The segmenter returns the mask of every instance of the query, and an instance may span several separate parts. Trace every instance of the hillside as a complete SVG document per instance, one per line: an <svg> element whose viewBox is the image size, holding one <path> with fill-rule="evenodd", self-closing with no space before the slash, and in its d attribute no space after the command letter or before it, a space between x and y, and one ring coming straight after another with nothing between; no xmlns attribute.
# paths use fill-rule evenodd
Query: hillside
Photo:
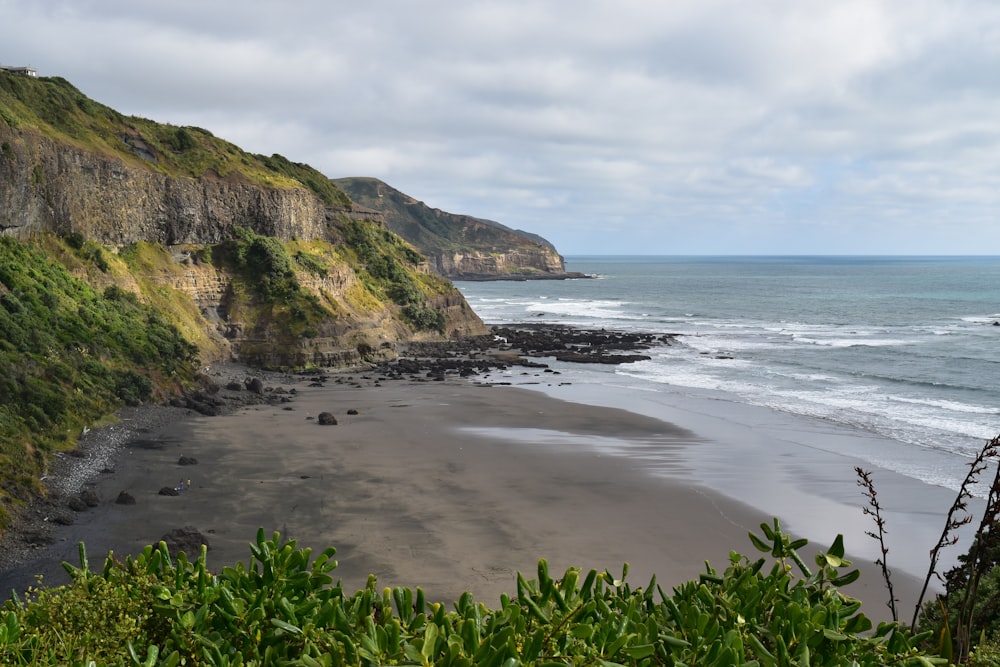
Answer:
<svg viewBox="0 0 1000 667"><path fill-rule="evenodd" d="M340 178L332 180L334 184L349 196L351 200L381 213L384 217L386 227L411 243L427 256L436 273L454 280L555 279L584 277L579 273L566 273L563 259L549 242L537 235L513 229L496 222L434 209L375 178Z"/></svg>
<svg viewBox="0 0 1000 667"><path fill-rule="evenodd" d="M280 157L252 155L202 129L176 127L122 114L91 100L63 79L23 77L0 72L0 363L0 459L13 474L0 481L0 528L10 507L34 490L54 451L72 448L79 429L126 402L143 402L183 391L194 383L199 362L238 361L261 367L295 368L353 366L394 357L396 343L486 334L486 329L453 285L430 271L426 259L370 212L356 211L347 196L313 168Z"/></svg>

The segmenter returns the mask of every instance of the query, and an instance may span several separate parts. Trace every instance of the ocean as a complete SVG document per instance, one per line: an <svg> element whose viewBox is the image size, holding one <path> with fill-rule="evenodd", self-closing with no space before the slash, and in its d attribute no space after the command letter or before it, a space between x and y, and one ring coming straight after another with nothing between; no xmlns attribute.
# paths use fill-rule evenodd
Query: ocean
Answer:
<svg viewBox="0 0 1000 667"><path fill-rule="evenodd" d="M743 438L762 421L773 426L774 439L813 448L950 492L958 489L972 459L986 441L1000 433L1000 257L567 257L567 270L589 274L593 280L455 283L486 324L549 323L591 328L678 334L677 344L650 350L651 360L613 366L550 363L560 374L558 384L513 372L503 379L575 400L607 404L682 422L685 412L709 413L729 423L705 435ZM732 485L728 479L724 484L733 494L760 492L760 480Z"/></svg>

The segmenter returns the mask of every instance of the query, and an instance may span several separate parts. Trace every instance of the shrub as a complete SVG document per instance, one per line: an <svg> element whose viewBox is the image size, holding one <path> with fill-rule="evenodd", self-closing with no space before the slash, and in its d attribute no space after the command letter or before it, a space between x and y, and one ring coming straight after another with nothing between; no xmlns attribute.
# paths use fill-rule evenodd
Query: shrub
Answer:
<svg viewBox="0 0 1000 667"><path fill-rule="evenodd" d="M665 593L653 577L646 588L633 587L609 571L568 569L559 580L550 576L546 560L539 561L536 580L517 575L517 596L502 595L498 607L490 609L465 592L448 612L444 605L427 602L421 589L378 587L372 575L363 589L348 595L330 575L337 566L332 547L317 555L259 530L248 562L210 574L204 547L195 561L180 553L174 560L163 542L122 563L109 555L100 574L91 572L81 544L79 568L66 565L74 582L67 587L36 593L26 602L10 600L0 618L0 662L6 665L85 664L88 659L102 664L307 665L417 664L428 665L732 665L931 665L945 662L920 652L915 643L921 639L894 623L875 627L859 610L860 603L841 595L837 587L856 578L856 572L846 572L841 538L817 557L817 572L811 572L797 555L805 540L791 540L775 522L750 539L774 559L769 568L764 557L754 561L734 553L723 574L708 567L702 576Z"/></svg>
<svg viewBox="0 0 1000 667"><path fill-rule="evenodd" d="M443 313L431 307L414 305L408 305L402 309L401 314L404 319L413 327L418 330L435 330L443 332L445 325L445 319Z"/></svg>

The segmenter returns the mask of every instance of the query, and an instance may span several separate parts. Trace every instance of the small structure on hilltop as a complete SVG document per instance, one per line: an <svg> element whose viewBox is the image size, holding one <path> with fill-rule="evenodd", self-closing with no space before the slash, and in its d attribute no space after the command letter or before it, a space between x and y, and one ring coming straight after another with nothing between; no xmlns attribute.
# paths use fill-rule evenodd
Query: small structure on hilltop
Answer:
<svg viewBox="0 0 1000 667"><path fill-rule="evenodd" d="M0 70L9 73L32 77L37 77L37 69L27 66L14 66L0 65Z"/></svg>

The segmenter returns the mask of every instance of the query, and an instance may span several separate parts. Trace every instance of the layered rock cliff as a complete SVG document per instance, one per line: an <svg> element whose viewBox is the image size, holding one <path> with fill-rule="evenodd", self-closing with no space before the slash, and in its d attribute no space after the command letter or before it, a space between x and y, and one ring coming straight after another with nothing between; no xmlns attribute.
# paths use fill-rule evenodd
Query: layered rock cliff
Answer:
<svg viewBox="0 0 1000 667"><path fill-rule="evenodd" d="M563 259L551 244L539 236L510 228L494 221L450 213L432 208L375 178L339 178L332 181L354 201L382 213L387 227L420 249L428 258L434 271L447 278L455 280L498 280L555 279L584 277L577 273L566 273Z"/></svg>
<svg viewBox="0 0 1000 667"><path fill-rule="evenodd" d="M329 220L326 205L305 187L267 188L236 173L225 179L209 172L199 178L170 176L142 162L132 162L117 155L108 155L52 139L32 130L18 131L0 123L0 221L2 233L25 239L46 231L62 235L73 233L115 249L143 240L168 245L220 242L232 237L233 226L243 226L284 241L294 238L311 240L325 237Z"/></svg>
<svg viewBox="0 0 1000 667"><path fill-rule="evenodd" d="M320 172L278 156L251 155L199 128L180 128L122 115L91 100L61 78L30 80L0 73L0 232L27 242L42 243L72 265L74 272L96 286L121 285L170 312L209 360L230 358L267 366L342 365L391 355L395 342L485 334L485 327L453 286L432 274L428 261L383 227L379 213L357 207ZM69 250L90 261L77 262L65 248Z"/></svg>

